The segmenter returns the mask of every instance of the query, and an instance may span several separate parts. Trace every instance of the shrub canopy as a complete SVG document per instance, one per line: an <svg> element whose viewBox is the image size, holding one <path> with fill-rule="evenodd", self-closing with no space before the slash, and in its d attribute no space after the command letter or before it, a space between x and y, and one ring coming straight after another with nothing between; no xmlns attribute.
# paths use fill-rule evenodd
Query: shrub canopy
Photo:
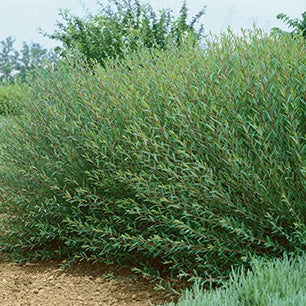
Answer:
<svg viewBox="0 0 306 306"><path fill-rule="evenodd" d="M1 211L10 216L1 230L1 252L17 260L49 258L90 259L126 265L134 265L136 270L172 285L178 278L187 281L197 277L216 281L227 278L232 266L248 265L252 255L270 258L282 256L284 252L293 254L305 249L305 208L306 198L305 173L306 131L305 108L306 82L305 44L302 39L276 38L255 30L238 37L229 32L207 42L207 48L203 49L192 42L186 42L179 48L173 45L165 50L149 50L144 48L133 54L128 54L123 62L110 61L105 68L98 65L93 73L83 62L52 66L41 74L24 93L17 106L23 108L23 115L16 118L18 127L1 129L0 136L3 144L0 192Z"/></svg>
<svg viewBox="0 0 306 306"><path fill-rule="evenodd" d="M89 62L96 61L102 65L110 58L121 57L128 49L131 53L136 50L140 44L147 48L157 48L164 49L170 40L178 46L188 37L192 37L196 41L200 41L203 37L203 24L196 30L196 24L205 13L205 5L188 23L188 11L185 0L183 3L177 18L173 16L171 11L164 9L157 12L149 4L143 5L137 0L108 0L108 6L106 6L99 1L101 8L98 14L90 14L85 18L72 15L67 11L60 12L63 21L57 23L57 30L52 34L45 33L49 38L57 40L63 43L63 47L56 50L66 57L67 51L77 49Z"/></svg>

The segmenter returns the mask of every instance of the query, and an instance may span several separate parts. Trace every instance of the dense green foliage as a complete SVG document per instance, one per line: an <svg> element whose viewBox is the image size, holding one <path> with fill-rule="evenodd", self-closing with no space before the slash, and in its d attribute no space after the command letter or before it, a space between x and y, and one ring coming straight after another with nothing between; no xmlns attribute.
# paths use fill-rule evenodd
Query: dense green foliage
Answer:
<svg viewBox="0 0 306 306"><path fill-rule="evenodd" d="M277 19L279 19L283 21L288 27L293 29L293 31L289 33L278 28L273 28L273 30L282 35L286 34L286 35L290 34L291 35L302 35L306 40L306 11L302 13L302 19L300 20L296 18L297 19L293 19L283 13L281 13L277 15Z"/></svg>
<svg viewBox="0 0 306 306"><path fill-rule="evenodd" d="M17 109L14 107L13 100L21 98L22 93L23 95L23 89L21 92L20 87L21 86L16 85L12 85L4 84L0 86L0 115L9 114L7 113L11 114L13 113L17 114Z"/></svg>
<svg viewBox="0 0 306 306"><path fill-rule="evenodd" d="M105 68L97 66L94 72L81 62L51 67L34 80L15 107L23 107L23 115L15 118L17 126L1 129L0 138L3 145L0 193L1 211L9 216L0 232L2 238L0 244L1 252L16 260L51 258L90 259L129 265L137 265L136 270L172 285L177 279L190 280L196 277L217 281L227 278L233 266L248 265L253 255L269 258L281 257L285 252L295 254L305 249L305 206L306 198L305 159L306 150L305 135L306 127L305 112L306 82L305 44L303 39L278 38L257 31L240 37L228 33L209 41L205 50L191 42L161 50L144 48L133 54L126 54L123 62L110 61Z"/></svg>
<svg viewBox="0 0 306 306"><path fill-rule="evenodd" d="M89 61L94 60L104 65L105 60L118 56L121 57L127 49L131 51L135 51L140 43L147 48L157 47L158 48L165 48L169 40L179 45L188 37L192 36L197 42L202 38L203 30L203 26L200 26L198 30L194 29L196 24L205 12L205 8L199 11L188 24L188 10L186 6L186 2L183 2L178 18L173 17L170 10L161 10L157 14L149 4L143 5L137 0L108 0L108 3L114 6L104 6L100 1L101 11L96 15L89 15L86 19L72 15L65 11L60 12L64 22L58 22L56 31L52 34L44 34L50 38L57 40L63 43L63 48L58 48L64 56L67 50L76 49Z"/></svg>
<svg viewBox="0 0 306 306"><path fill-rule="evenodd" d="M274 306L287 305L304 305L306 301L306 256L305 255L289 260L288 258L273 260L269 262L256 259L252 264L252 271L248 270L246 275L244 267L238 272L233 272L230 279L223 288L207 291L203 291L199 285L195 285L193 290L187 290L176 306L226 306L249 305L255 306L264 305ZM175 306L171 303L166 306Z"/></svg>
<svg viewBox="0 0 306 306"><path fill-rule="evenodd" d="M8 89L10 89L6 86L1 86L0 89L0 115L1 115L5 114L8 110L8 105L10 105L11 93L8 93Z"/></svg>

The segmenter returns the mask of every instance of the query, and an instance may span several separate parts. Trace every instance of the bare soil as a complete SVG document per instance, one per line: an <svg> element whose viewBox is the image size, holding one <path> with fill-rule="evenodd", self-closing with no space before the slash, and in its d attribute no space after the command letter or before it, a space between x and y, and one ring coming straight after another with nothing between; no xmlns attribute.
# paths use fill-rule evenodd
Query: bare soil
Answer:
<svg viewBox="0 0 306 306"><path fill-rule="evenodd" d="M176 301L177 296L171 296L165 297L166 292L158 291L154 289L154 285L147 280L136 275L132 276L128 270L119 270L115 267L103 264L79 263L64 270L59 268L58 263L54 262L27 263L21 266L13 263L7 262L0 258L0 305L6 306L7 305L41 305L45 306L52 305L62 305L66 306L75 305L119 305L140 306L163 304L170 301ZM115 278L108 278L104 275L114 274Z"/></svg>

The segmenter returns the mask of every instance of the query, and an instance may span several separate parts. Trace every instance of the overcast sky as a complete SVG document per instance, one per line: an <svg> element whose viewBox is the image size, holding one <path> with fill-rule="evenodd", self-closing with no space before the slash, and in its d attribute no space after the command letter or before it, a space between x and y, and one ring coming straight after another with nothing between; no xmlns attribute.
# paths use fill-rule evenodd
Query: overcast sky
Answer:
<svg viewBox="0 0 306 306"><path fill-rule="evenodd" d="M286 29L283 23L276 19L276 14L283 12L293 18L297 18L301 19L301 13L306 11L306 0L187 0L187 6L190 10L190 16L194 15L205 5L207 6L206 13L201 20L205 27L205 33L207 34L211 31L216 34L227 29L228 24L235 32L239 32L241 27L246 28L251 28L254 21L260 27L267 31L276 26ZM16 48L21 45L21 41L32 42L38 42L45 47L49 48L53 47L58 43L44 37L38 33L38 27L50 33L54 32L56 20L60 19L58 15L59 9L69 9L74 14L81 16L85 15L81 2L92 12L97 12L98 5L95 0L0 0L0 41L9 36L13 36L16 40ZM149 1L141 0L141 3L150 2L154 9L168 8L172 9L175 16L182 4L182 0L153 0ZM99 2L107 3L103 0Z"/></svg>

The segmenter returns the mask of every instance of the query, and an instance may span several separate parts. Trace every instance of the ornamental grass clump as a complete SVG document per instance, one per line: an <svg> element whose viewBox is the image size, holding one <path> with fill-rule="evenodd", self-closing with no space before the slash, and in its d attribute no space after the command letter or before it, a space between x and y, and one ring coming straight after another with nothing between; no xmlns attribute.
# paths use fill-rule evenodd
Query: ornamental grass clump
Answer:
<svg viewBox="0 0 306 306"><path fill-rule="evenodd" d="M16 119L17 127L0 130L3 147L2 160L5 165L0 186L2 207L1 211L9 216L1 230L1 252L15 260L61 259L80 260L84 259L131 266L144 275L150 276L167 286L179 280L188 282L195 279L219 281L227 278L233 266L249 265L251 256L270 258L281 257L283 253L296 254L305 250L305 204L306 200L305 171L305 111L306 81L305 44L302 39L278 38L264 34L259 29L239 36L228 33L211 39L204 48L188 42L179 48L175 47L163 51L142 49L117 62L112 59L105 68L97 66L93 72L80 59L54 65L40 74L16 105L23 112Z"/></svg>

